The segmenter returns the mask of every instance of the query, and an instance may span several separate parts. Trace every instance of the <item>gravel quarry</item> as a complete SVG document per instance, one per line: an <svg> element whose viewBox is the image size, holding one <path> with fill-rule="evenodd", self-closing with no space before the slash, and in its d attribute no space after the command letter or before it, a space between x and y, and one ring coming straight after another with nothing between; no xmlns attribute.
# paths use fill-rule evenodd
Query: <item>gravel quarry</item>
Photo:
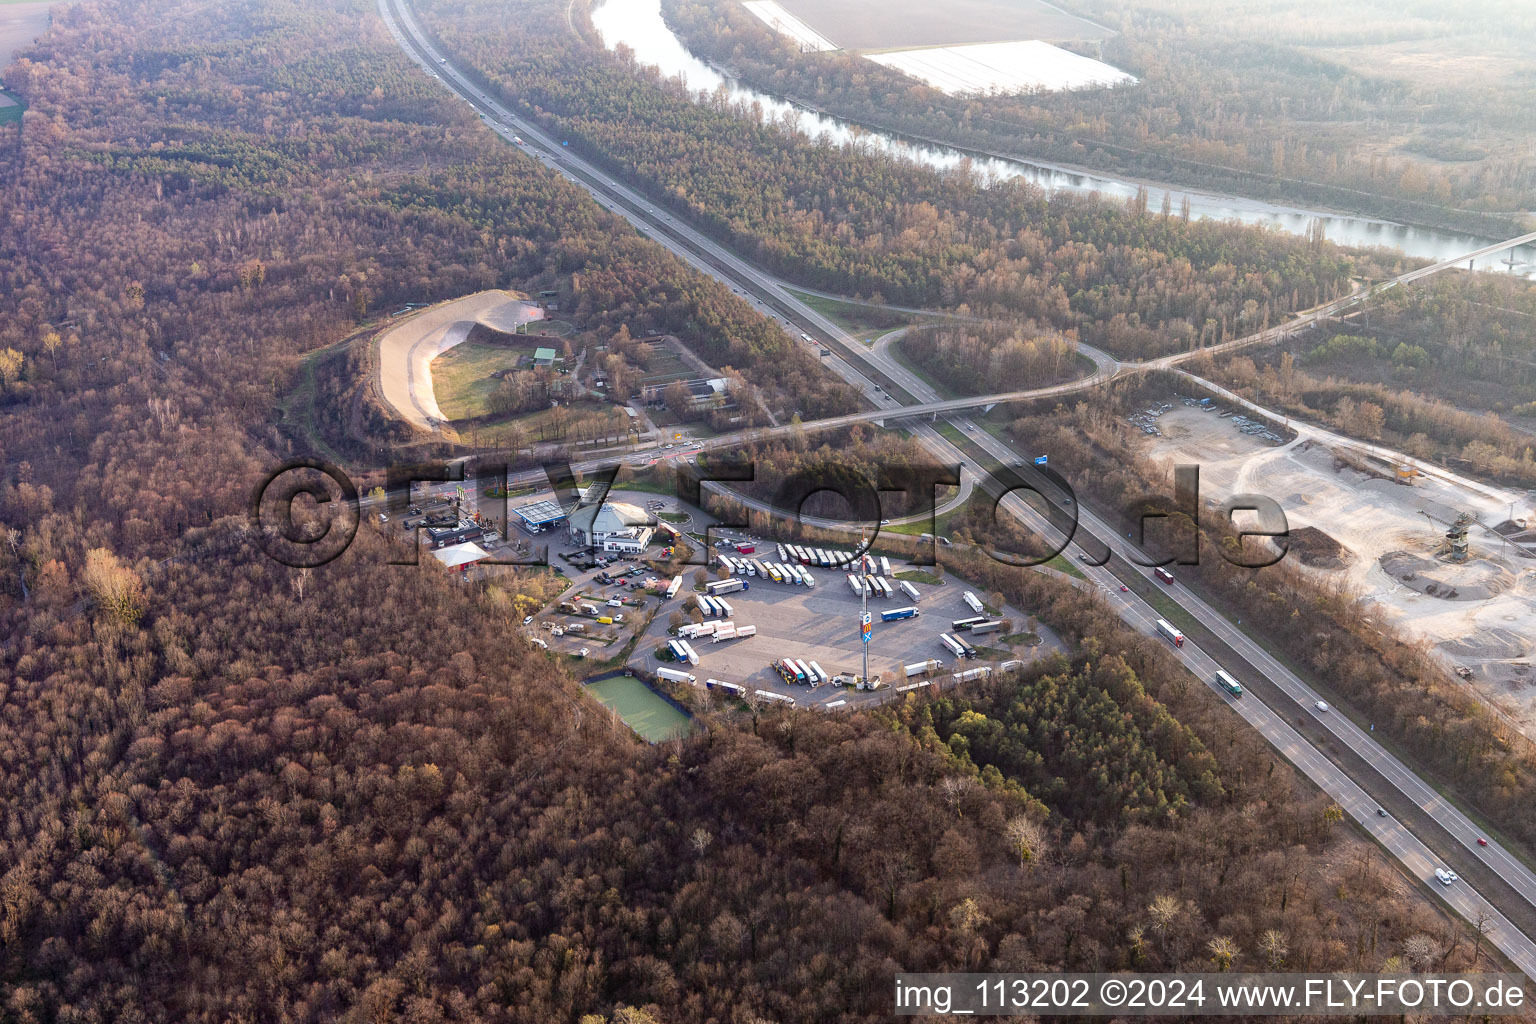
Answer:
<svg viewBox="0 0 1536 1024"><path fill-rule="evenodd" d="M1432 643L1450 664L1471 672L1466 682L1503 711L1528 736L1536 738L1536 642L1536 545L1510 540L1474 523L1468 532L1468 561L1457 565L1438 557L1448 525L1464 510L1492 529L1513 519L1535 521L1530 497L1428 468L1410 487L1394 481L1392 467L1330 442L1325 433L1299 426L1297 438L1280 444L1241 431L1230 418L1174 400L1155 420L1157 433L1144 435L1142 442L1149 457L1199 466L1202 499L1216 503L1238 492L1268 495L1282 505L1292 531L1305 531L1309 548L1328 552L1328 558L1298 558L1307 571L1346 584L1381 609L1409 637Z"/></svg>

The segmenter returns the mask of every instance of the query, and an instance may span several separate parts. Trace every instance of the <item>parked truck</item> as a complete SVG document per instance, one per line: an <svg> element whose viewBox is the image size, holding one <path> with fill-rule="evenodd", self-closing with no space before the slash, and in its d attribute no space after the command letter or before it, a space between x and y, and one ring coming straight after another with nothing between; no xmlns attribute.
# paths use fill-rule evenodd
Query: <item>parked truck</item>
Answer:
<svg viewBox="0 0 1536 1024"><path fill-rule="evenodd" d="M985 612L984 605L976 595L972 592L966 591L963 596L964 602L978 615L983 615Z"/></svg>
<svg viewBox="0 0 1536 1024"><path fill-rule="evenodd" d="M909 679L927 675L942 668L942 662L936 659L929 659L923 661L907 664L903 666L904 677Z"/></svg>
<svg viewBox="0 0 1536 1024"><path fill-rule="evenodd" d="M656 676L660 679L676 682L692 684L696 682L696 677L689 673L679 670L662 667L655 670Z"/></svg>
<svg viewBox="0 0 1536 1024"><path fill-rule="evenodd" d="M974 635L984 634L999 631L1002 627L1004 623L1000 620L991 620L974 624L970 629L969 632Z"/></svg>
<svg viewBox="0 0 1536 1024"><path fill-rule="evenodd" d="M902 579L898 584L903 593L910 599L915 602L920 600L919 592L911 582Z"/></svg>
<svg viewBox="0 0 1536 1024"><path fill-rule="evenodd" d="M710 596L718 596L748 589L748 585L744 580L733 578L722 580L713 581L706 584L706 589Z"/></svg>
<svg viewBox="0 0 1536 1024"><path fill-rule="evenodd" d="M881 622L887 622L896 621L918 617L920 611L915 607L906 607L881 611Z"/></svg>

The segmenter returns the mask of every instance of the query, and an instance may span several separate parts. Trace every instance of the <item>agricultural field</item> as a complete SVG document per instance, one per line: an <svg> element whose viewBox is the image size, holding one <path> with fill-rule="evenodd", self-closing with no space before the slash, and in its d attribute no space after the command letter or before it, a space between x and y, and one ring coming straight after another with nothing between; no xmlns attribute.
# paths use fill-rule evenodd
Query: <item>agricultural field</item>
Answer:
<svg viewBox="0 0 1536 1024"><path fill-rule="evenodd" d="M1012 94L1042 90L1065 90L1135 84L1137 78L1104 63L1036 39L943 47L926 47L869 54L869 59L924 82L950 95Z"/></svg>
<svg viewBox="0 0 1536 1024"><path fill-rule="evenodd" d="M780 0L780 6L841 48L862 51L1034 39L1057 42L1102 40L1113 33L1103 27L1036 0L954 0L943 5L907 0Z"/></svg>

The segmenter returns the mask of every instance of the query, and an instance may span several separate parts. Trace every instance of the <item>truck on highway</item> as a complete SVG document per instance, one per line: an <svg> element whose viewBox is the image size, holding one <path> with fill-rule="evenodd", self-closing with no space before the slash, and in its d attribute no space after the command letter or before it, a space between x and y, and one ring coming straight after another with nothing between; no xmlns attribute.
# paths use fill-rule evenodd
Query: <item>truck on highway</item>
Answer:
<svg viewBox="0 0 1536 1024"><path fill-rule="evenodd" d="M880 616L882 622L891 622L919 617L920 611L915 607L910 606L901 608L885 610L881 612Z"/></svg>
<svg viewBox="0 0 1536 1024"><path fill-rule="evenodd" d="M1218 670L1215 675L1216 682L1227 692L1233 696L1242 696L1244 691L1240 683L1232 676L1224 670Z"/></svg>
<svg viewBox="0 0 1536 1024"><path fill-rule="evenodd" d="M696 682L696 676L683 671L662 667L655 670L656 676L660 679L676 682L692 684Z"/></svg>
<svg viewBox="0 0 1536 1024"><path fill-rule="evenodd" d="M1184 641L1184 635L1175 626L1163 619L1158 619L1156 623L1157 632L1173 643L1175 647L1182 648Z"/></svg>

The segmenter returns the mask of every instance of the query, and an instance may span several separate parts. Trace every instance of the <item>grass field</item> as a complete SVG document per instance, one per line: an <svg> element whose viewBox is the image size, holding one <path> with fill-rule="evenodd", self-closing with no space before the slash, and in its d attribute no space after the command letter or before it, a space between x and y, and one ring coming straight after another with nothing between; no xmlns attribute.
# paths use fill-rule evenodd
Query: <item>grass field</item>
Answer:
<svg viewBox="0 0 1536 1024"><path fill-rule="evenodd" d="M877 336L895 328L911 322L914 318L908 315L850 303L789 289L808 306L830 319L844 330L861 340L872 340Z"/></svg>
<svg viewBox="0 0 1536 1024"><path fill-rule="evenodd" d="M444 414L454 420L476 417L488 413L487 400L501 382L490 375L497 370L514 368L531 359L537 340L531 337L527 345L493 345L465 342L437 357L431 364L433 392Z"/></svg>

